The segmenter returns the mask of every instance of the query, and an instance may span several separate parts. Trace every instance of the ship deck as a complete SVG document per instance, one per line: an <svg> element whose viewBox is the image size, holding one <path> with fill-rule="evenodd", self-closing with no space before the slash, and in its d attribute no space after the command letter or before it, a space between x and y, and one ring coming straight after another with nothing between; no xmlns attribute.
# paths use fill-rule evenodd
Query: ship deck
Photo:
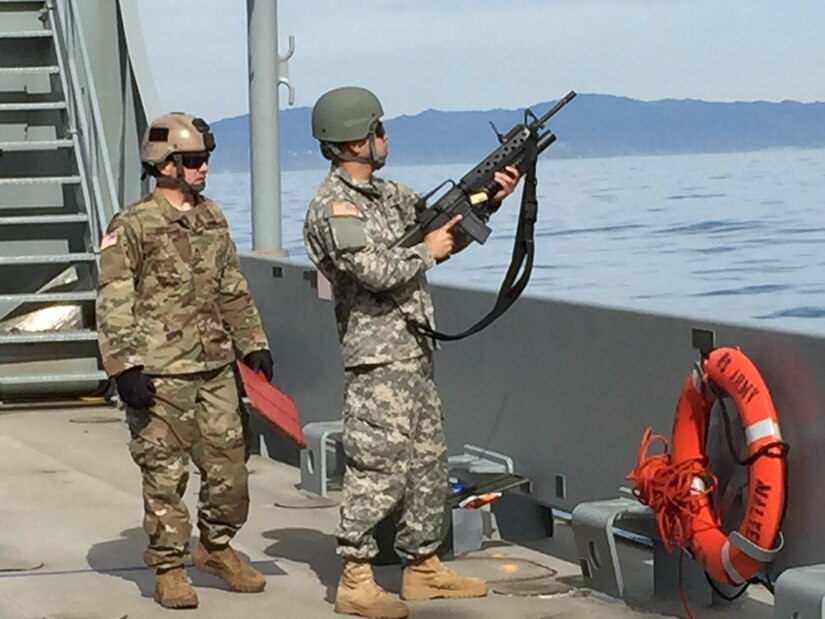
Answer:
<svg viewBox="0 0 825 619"><path fill-rule="evenodd" d="M332 534L339 510L332 506L321 507L298 491L298 469L257 455L250 460L252 506L249 520L233 545L269 578L266 591L260 594L229 593L216 578L188 570L201 600L199 609L169 612L153 603L153 573L141 563L144 544L139 474L127 451L128 432L117 409L75 405L0 409L0 619L121 619L165 617L171 614L202 618L240 616L251 618L294 617L304 619L335 617L331 603L340 567ZM485 599L411 603L411 618L494 618L556 619L582 617L622 619L683 616L679 602L653 602L650 598L652 575L650 554L645 548L624 543L621 552L631 605L583 589L571 532L565 521L558 521L555 536L523 547L490 539L482 550L452 561L457 570L488 579L494 592ZM724 609L693 608L694 617L743 617L767 619L774 614L769 595L754 587L744 603ZM390 590L398 591L398 566L377 567L377 579ZM194 471L186 494L190 510L195 506L198 477Z"/></svg>

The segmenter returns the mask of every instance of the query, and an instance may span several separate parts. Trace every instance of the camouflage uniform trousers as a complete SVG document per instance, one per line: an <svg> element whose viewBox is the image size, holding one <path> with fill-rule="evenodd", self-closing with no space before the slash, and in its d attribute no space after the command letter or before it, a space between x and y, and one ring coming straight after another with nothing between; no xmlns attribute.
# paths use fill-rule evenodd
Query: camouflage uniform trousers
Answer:
<svg viewBox="0 0 825 619"><path fill-rule="evenodd" d="M198 504L198 524L202 539L215 546L227 545L247 519L249 503L248 476L244 455L244 441L237 388L231 364L215 370L192 374L150 377L157 394L174 403L186 413L156 399L150 412L127 408L127 422L131 431L130 453L143 474L144 527L150 542L143 556L148 566L161 569L179 566L188 558L191 527L188 511L183 499L189 476L189 457L199 470L201 479Z"/></svg>
<svg viewBox="0 0 825 619"><path fill-rule="evenodd" d="M426 356L383 364L349 368L346 373L343 445L347 461L344 482L340 524L336 532L339 556L360 559L373 559L379 552L373 532L377 524L398 507L400 514L394 546L399 556L407 561L434 553L442 542L442 524L447 491L447 461L440 399L433 378L432 357Z"/></svg>

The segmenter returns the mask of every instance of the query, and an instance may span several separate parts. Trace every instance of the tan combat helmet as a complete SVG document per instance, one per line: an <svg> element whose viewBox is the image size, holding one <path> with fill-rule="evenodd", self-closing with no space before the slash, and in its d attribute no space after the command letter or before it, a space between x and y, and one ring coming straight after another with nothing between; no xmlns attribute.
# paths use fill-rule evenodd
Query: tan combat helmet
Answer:
<svg viewBox="0 0 825 619"><path fill-rule="evenodd" d="M183 112L173 112L161 116L153 121L144 134L141 145L140 152L141 161L148 166L154 166L168 159L178 153L212 152L215 148L215 140L206 121Z"/></svg>

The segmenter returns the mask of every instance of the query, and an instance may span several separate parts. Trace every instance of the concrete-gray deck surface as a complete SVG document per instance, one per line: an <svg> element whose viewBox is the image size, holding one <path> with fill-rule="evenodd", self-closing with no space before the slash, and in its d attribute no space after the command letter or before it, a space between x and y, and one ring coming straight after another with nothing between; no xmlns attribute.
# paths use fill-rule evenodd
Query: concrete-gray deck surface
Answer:
<svg viewBox="0 0 825 619"><path fill-rule="evenodd" d="M0 409L0 619L130 619L174 616L203 618L224 617L313 619L335 617L331 603L340 567L332 534L339 514L336 508L283 508L275 505L301 503L298 469L259 456L250 459L252 504L249 520L232 545L268 576L267 590L260 594L229 593L219 580L190 568L189 573L201 600L198 610L167 611L153 603L153 573L141 563L145 537L141 527L142 507L139 472L127 452L128 433L119 410L97 406L57 406L48 408ZM622 549L629 594L639 608L583 590L569 528L560 522L555 537L530 544L531 548L490 542L483 551L452 562L455 569L495 581L492 588L512 591L523 585L544 590L571 589L566 592L540 596L490 594L487 598L474 600L443 600L410 604L412 618L490 618L567 619L576 617L617 618L683 616L679 603L654 603L650 600L651 574L649 552L628 546ZM692 608L694 617L740 617L767 619L773 615L769 597L756 590L744 604L726 609ZM376 568L378 580L389 589L398 591L399 567L387 566ZM193 513L199 479L193 469L186 499ZM558 573L554 578L540 578L552 570ZM667 614L649 612L654 607Z"/></svg>

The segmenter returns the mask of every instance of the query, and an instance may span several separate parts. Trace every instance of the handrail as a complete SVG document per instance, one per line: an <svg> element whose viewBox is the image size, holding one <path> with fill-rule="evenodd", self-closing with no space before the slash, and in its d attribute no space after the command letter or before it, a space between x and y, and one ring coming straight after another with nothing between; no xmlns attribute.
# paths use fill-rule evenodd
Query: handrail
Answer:
<svg viewBox="0 0 825 619"><path fill-rule="evenodd" d="M89 60L82 23L72 0L45 0L52 17L52 25L58 44L58 53L62 55L67 72L67 102L70 116L79 134L80 154L83 167L92 186L90 194L91 204L87 204L87 210L91 220L92 248L96 252L102 231L110 218L120 207L108 148L92 70Z"/></svg>

